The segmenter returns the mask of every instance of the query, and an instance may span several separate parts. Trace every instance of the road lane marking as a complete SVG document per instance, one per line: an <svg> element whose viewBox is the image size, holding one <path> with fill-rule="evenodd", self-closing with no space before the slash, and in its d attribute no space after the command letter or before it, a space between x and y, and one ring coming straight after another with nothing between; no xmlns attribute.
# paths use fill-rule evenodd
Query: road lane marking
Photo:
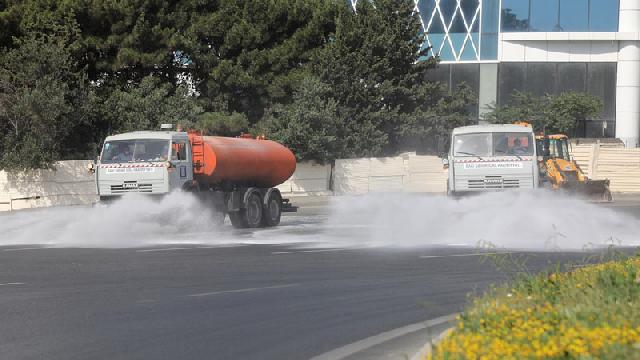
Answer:
<svg viewBox="0 0 640 360"><path fill-rule="evenodd" d="M474 256L493 255L508 254L512 254L515 252L492 252L490 253L480 253L462 254L440 255L427 255L419 256L419 258L427 259L428 258L436 258L457 257L467 257Z"/></svg>
<svg viewBox="0 0 640 360"><path fill-rule="evenodd" d="M264 287L250 288L231 290L210 292L187 295L187 296L192 297L201 297L215 295L231 293L237 293L250 292L262 290L274 289L278 289L298 286L301 284L285 284L283 285L270 286Z"/></svg>
<svg viewBox="0 0 640 360"><path fill-rule="evenodd" d="M290 251L281 251L271 252L272 255L288 254L297 253L315 253L330 252L334 252L348 250L343 248L338 248L336 249L322 249L310 250Z"/></svg>
<svg viewBox="0 0 640 360"><path fill-rule="evenodd" d="M338 248L336 249L324 249L312 250L308 250L300 251L300 252L304 253L308 253L325 252L329 252L342 251L347 249L342 248Z"/></svg>
<svg viewBox="0 0 640 360"><path fill-rule="evenodd" d="M46 249L43 247L25 247L21 248L15 248L3 249L3 251L7 252L14 251L18 251L31 250Z"/></svg>
<svg viewBox="0 0 640 360"><path fill-rule="evenodd" d="M223 249L230 248L243 247L247 245L243 244L228 244L226 245L217 245L203 246L199 246L196 248L203 249Z"/></svg>
<svg viewBox="0 0 640 360"><path fill-rule="evenodd" d="M17 282L13 282L9 283L0 283L0 286L4 286L19 285L25 285L25 283Z"/></svg>
<svg viewBox="0 0 640 360"><path fill-rule="evenodd" d="M165 251L184 250L188 250L192 248L182 247L174 247L172 248L166 248L150 249L136 250L136 252L158 252Z"/></svg>
<svg viewBox="0 0 640 360"><path fill-rule="evenodd" d="M451 314L423 322L409 325L389 331L378 334L333 350L311 358L311 360L340 360L380 344L385 343L399 337L435 326L445 323L453 321L457 314Z"/></svg>

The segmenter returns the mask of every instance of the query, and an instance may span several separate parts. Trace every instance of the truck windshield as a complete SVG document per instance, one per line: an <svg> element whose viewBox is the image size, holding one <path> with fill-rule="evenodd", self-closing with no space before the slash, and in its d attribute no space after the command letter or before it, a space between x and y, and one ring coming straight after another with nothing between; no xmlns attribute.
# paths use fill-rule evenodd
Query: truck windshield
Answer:
<svg viewBox="0 0 640 360"><path fill-rule="evenodd" d="M454 156L491 156L491 133L479 133L477 134L470 134L456 135L454 141Z"/></svg>
<svg viewBox="0 0 640 360"><path fill-rule="evenodd" d="M485 156L518 156L522 155L529 156L533 155L535 143L531 134L525 133L504 133L481 133L456 135L454 139L454 156L459 157L463 157L476 156L480 157Z"/></svg>
<svg viewBox="0 0 640 360"><path fill-rule="evenodd" d="M529 156L533 155L535 144L532 135L527 133L493 133L494 155L497 156L512 155L519 156L517 155Z"/></svg>
<svg viewBox="0 0 640 360"><path fill-rule="evenodd" d="M101 160L102 163L141 162L164 161L168 160L170 144L169 140L159 139L136 139L134 140L125 140L109 141L105 143L102 153Z"/></svg>

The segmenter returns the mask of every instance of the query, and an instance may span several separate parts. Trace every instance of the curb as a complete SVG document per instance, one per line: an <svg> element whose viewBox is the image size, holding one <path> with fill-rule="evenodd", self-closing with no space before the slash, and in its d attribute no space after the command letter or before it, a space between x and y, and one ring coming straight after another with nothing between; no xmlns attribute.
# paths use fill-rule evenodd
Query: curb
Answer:
<svg viewBox="0 0 640 360"><path fill-rule="evenodd" d="M412 357L411 360L425 360L429 356L432 351L434 345L436 345L452 332L454 330L454 326L446 329L440 333L429 342L425 344L423 348Z"/></svg>
<svg viewBox="0 0 640 360"><path fill-rule="evenodd" d="M459 313L454 313L433 319L414 324L409 325L369 337L361 340L332 350L316 356L312 357L311 360L338 360L346 358L359 352L411 333L422 330L445 323L453 321Z"/></svg>

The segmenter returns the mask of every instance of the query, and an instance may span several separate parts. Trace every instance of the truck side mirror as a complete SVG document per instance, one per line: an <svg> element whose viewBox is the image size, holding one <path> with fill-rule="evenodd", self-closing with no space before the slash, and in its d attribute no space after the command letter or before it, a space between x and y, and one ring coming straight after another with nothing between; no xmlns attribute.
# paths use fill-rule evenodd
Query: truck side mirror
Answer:
<svg viewBox="0 0 640 360"><path fill-rule="evenodd" d="M449 167L449 162L448 158L444 158L442 159L443 169L448 169Z"/></svg>

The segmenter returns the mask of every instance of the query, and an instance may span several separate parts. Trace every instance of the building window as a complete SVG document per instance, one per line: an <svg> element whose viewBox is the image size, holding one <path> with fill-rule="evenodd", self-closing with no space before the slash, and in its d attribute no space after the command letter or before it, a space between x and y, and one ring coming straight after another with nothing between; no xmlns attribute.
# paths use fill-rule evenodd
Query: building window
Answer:
<svg viewBox="0 0 640 360"><path fill-rule="evenodd" d="M516 91L524 92L525 90L524 86L526 78L526 63L500 63L498 66L498 97L497 101L499 106L504 106L510 104L512 94Z"/></svg>
<svg viewBox="0 0 640 360"><path fill-rule="evenodd" d="M524 32L529 30L529 0L502 0L502 31L509 32Z"/></svg>
<svg viewBox="0 0 640 360"><path fill-rule="evenodd" d="M563 31L558 18L560 7L560 0L530 0L530 16L529 21L530 31L539 32Z"/></svg>
<svg viewBox="0 0 640 360"><path fill-rule="evenodd" d="M589 21L590 31L597 32L618 32L619 6L619 0L590 0L589 12L590 14Z"/></svg>
<svg viewBox="0 0 640 360"><path fill-rule="evenodd" d="M502 0L502 31L509 32L524 32L528 31L535 32L580 32L584 31L603 32L617 32L618 25L619 0Z"/></svg>
<svg viewBox="0 0 640 360"><path fill-rule="evenodd" d="M454 62L461 61L496 60L498 53L499 15L500 7L500 0L415 0L415 11L419 16L425 36L426 47L430 47L429 56L438 55L442 61ZM355 10L357 3L365 0L345 0Z"/></svg>
<svg viewBox="0 0 640 360"><path fill-rule="evenodd" d="M416 4L416 10L420 15L428 45L432 47L431 55L438 55L444 61L476 61L480 59L480 50L481 36L480 32L481 14L481 0L448 0L444 1L428 0L418 0Z"/></svg>
<svg viewBox="0 0 640 360"><path fill-rule="evenodd" d="M473 64L468 63L466 64L440 64L434 69L428 70L425 74L425 81L439 82L445 85L447 89L452 90L465 83L476 95L479 94L480 84L480 64L475 63ZM477 104L470 104L467 109L473 118L477 118L479 110Z"/></svg>
<svg viewBox="0 0 640 360"><path fill-rule="evenodd" d="M557 94L568 91L586 92L603 100L603 111L596 119L588 120L584 125L579 136L597 137L604 136L612 136L615 132L616 82L617 63L499 63L498 68L498 92L497 105L504 106L510 104L514 91L527 92L539 96L547 94Z"/></svg>
<svg viewBox="0 0 640 360"><path fill-rule="evenodd" d="M560 5L557 16L558 20L554 27L554 31L584 31L585 29L589 30L589 0L578 0L568 1L564 0L559 3ZM610 0L611 3L614 2Z"/></svg>
<svg viewBox="0 0 640 360"><path fill-rule="evenodd" d="M579 92L586 92L586 84L587 78L586 74L587 68L587 63L559 63L557 70L557 88L556 92L559 93L572 91Z"/></svg>
<svg viewBox="0 0 640 360"><path fill-rule="evenodd" d="M493 60L497 59L498 51L498 41L500 8L499 4L499 0L483 0L482 3L482 12L481 10L482 19L480 55L480 60Z"/></svg>

